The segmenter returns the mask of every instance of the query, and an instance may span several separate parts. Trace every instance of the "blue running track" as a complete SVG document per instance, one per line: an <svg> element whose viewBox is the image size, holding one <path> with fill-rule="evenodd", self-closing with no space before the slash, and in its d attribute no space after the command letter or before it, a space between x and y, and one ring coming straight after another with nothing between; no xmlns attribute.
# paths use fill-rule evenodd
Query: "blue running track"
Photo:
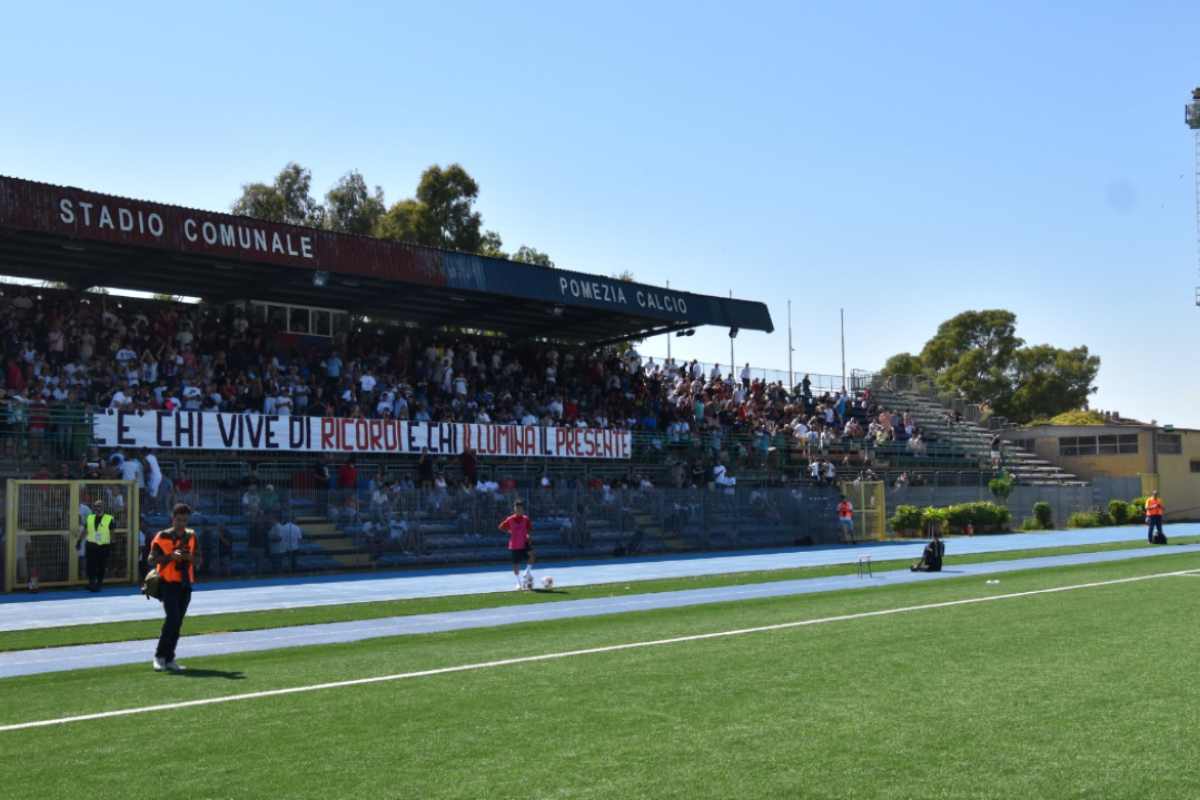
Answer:
<svg viewBox="0 0 1200 800"><path fill-rule="evenodd" d="M913 573L905 570L880 572L864 579L855 575L782 581L768 583L557 602L369 620L184 637L179 648L182 658L360 641L378 638L614 614L761 598L808 594L855 588L893 586L965 576L985 576L1009 571L1119 561L1185 553L1200 553L1200 544L1032 558L955 566L940 573ZM156 642L147 640L0 653L0 678L43 673L141 663L148 664Z"/></svg>
<svg viewBox="0 0 1200 800"><path fill-rule="evenodd" d="M515 584L507 564L477 568L450 568L419 572L403 572L199 583L188 616L485 593L512 590ZM870 555L874 561L918 559L925 542L917 541L701 555L538 564L534 567L539 577L549 575L562 587L854 563L862 555ZM0 595L0 631L7 631L161 618L160 604L144 599L133 586L120 586L95 595L79 590L30 595L23 593ZM1144 541L1145 533L1141 527L1130 527L953 538L947 540L947 556L1102 543ZM1180 524L1167 526L1169 537L1200 535L1200 523Z"/></svg>

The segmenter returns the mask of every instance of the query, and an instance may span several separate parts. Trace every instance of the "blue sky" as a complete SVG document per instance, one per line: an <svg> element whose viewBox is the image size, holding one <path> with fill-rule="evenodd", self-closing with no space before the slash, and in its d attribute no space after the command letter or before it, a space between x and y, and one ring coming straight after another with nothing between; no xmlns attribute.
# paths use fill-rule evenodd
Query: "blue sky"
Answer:
<svg viewBox="0 0 1200 800"><path fill-rule="evenodd" d="M847 367L876 368L893 352L919 349L941 320L968 308L1004 307L1017 312L1019 333L1031 343L1086 344L1104 359L1093 406L1161 422L1200 427L1195 351L1197 263L1192 136L1183 123L1183 106L1200 79L1200 6L1187 3L966 4L952 3L818 5L702 3L292 4L20 4L7 9L0 41L0 173L210 209L226 210L244 182L269 178L290 159L308 166L321 193L352 167L395 200L411 194L423 167L458 161L480 181L482 216L512 250L523 242L548 251L560 266L609 274L628 269L641 281L768 302L778 331L738 336L736 360L779 369L787 366L786 301L792 299L797 370L839 372L838 308L847 309ZM715 329L675 343L675 355L728 360L727 333ZM666 352L662 340L645 343L647 353Z"/></svg>

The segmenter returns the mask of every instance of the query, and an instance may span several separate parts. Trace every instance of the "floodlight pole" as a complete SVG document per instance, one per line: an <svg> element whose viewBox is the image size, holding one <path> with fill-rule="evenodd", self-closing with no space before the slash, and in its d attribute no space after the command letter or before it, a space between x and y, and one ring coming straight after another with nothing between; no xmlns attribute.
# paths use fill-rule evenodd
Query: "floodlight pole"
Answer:
<svg viewBox="0 0 1200 800"><path fill-rule="evenodd" d="M845 393L846 389L845 345L844 318L844 308L840 309L841 345L841 366L842 392Z"/></svg>
<svg viewBox="0 0 1200 800"><path fill-rule="evenodd" d="M1195 153L1195 178L1196 220L1197 256L1200 260L1200 86L1192 91L1192 102L1185 107L1185 122L1193 132ZM1200 286L1196 287L1195 304L1200 307Z"/></svg>
<svg viewBox="0 0 1200 800"><path fill-rule="evenodd" d="M667 334L667 356L668 366L671 359L671 341L674 335L674 332L668 330ZM669 291L670 287L669 279L666 282L666 287Z"/></svg>
<svg viewBox="0 0 1200 800"><path fill-rule="evenodd" d="M730 338L730 352L731 378L736 381L737 379L737 372L734 354L734 342L735 334L731 331ZM729 296L732 301L733 298L731 288L729 291Z"/></svg>
<svg viewBox="0 0 1200 800"><path fill-rule="evenodd" d="M793 366L793 353L794 351L792 337L791 304L790 298L787 303L788 337L788 372L789 378L788 387L788 391L791 392L795 384Z"/></svg>

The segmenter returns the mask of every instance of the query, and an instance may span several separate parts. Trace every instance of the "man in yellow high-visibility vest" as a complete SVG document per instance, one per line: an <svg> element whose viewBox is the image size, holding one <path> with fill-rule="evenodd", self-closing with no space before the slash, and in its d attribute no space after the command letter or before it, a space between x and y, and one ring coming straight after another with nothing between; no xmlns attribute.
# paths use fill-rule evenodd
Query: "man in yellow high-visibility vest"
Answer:
<svg viewBox="0 0 1200 800"><path fill-rule="evenodd" d="M85 560L89 591L97 592L101 590L106 566L111 549L113 516L104 512L104 502L98 499L92 503L92 513L87 515L81 533L81 540L86 540L85 551Z"/></svg>

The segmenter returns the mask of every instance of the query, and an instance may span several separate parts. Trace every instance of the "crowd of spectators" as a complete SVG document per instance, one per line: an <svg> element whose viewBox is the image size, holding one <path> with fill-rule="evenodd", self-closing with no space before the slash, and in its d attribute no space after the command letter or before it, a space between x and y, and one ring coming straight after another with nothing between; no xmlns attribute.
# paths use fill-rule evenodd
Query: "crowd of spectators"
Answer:
<svg viewBox="0 0 1200 800"><path fill-rule="evenodd" d="M653 433L658 448L699 440L717 454L736 440L743 455L763 457L782 436L811 456L828 454L842 446L859 448L897 441L920 455L926 441L911 418L876 406L869 391L815 393L807 375L794 387L752 378L748 364L738 375L698 363L646 360L633 349L614 347L579 349L486 336L433 335L402 326L361 321L321 337L297 337L281 330L257 308L153 301L7 286L0 294L0 332L4 361L0 414L7 444L40 451L47 436L77 448L87 443L86 413L109 408L131 410L191 410L633 429Z"/></svg>

